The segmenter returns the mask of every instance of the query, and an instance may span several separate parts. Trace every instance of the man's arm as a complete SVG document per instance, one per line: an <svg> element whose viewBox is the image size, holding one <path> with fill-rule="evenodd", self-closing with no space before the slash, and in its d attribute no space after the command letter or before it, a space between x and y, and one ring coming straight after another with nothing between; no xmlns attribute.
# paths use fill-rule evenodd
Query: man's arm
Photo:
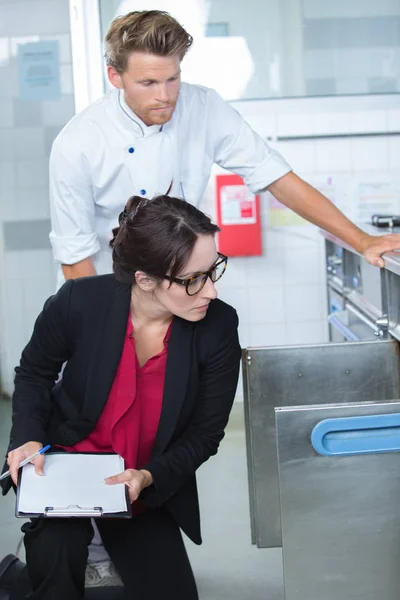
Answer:
<svg viewBox="0 0 400 600"><path fill-rule="evenodd" d="M67 265L63 264L62 269L64 276L66 280L70 279L74 279L82 277L92 276L96 275L96 271L93 265L91 258L87 258L72 265Z"/></svg>
<svg viewBox="0 0 400 600"><path fill-rule="evenodd" d="M71 134L66 134L61 139L57 138L53 146L50 158L50 210L52 230L50 234L50 239L55 260L61 264L65 279L73 279L96 274L91 257L99 251L100 247L96 232L95 204L92 187L90 166L79 146L79 140L71 139Z"/></svg>
<svg viewBox="0 0 400 600"><path fill-rule="evenodd" d="M343 215L336 206L318 191L295 174L291 172L286 175L275 182L268 186L267 190L271 192L276 199L284 204L289 208L308 221L340 238L359 252L362 253L363 249L363 244L368 236Z"/></svg>
<svg viewBox="0 0 400 600"><path fill-rule="evenodd" d="M307 220L338 237L351 246L373 265L383 267L384 263L381 254L400 248L400 235L370 236L357 227L348 219L323 195L292 172L290 172L265 188L279 201Z"/></svg>

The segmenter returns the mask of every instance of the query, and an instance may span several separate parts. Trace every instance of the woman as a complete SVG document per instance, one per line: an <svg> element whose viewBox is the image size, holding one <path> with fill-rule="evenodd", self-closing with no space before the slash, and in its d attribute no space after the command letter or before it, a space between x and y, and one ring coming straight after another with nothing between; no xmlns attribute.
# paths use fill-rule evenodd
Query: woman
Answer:
<svg viewBox="0 0 400 600"><path fill-rule="evenodd" d="M237 386L240 356L235 309L218 300L214 284L225 270L227 258L217 252L215 238L218 229L205 214L184 201L166 196L159 196L150 201L132 196L120 218L120 224L113 232L112 246L114 274L67 281L57 294L48 300L36 322L32 338L23 352L16 376L13 400L13 421L8 462L15 484L20 461L48 443L65 451L116 452L124 457L127 469L106 481L110 485L123 482L128 486L134 515L130 520L96 520L103 542L123 582L126 598L158 599L162 597L189 600L198 598L195 582L180 533L180 528L197 544L201 543L199 512L195 472L200 465L216 452L222 439ZM89 519L37 519L24 526L27 566L33 590L32 600L76 600L83 598L87 548L94 533ZM45 458L35 459L35 471L41 473ZM67 362L61 382L54 384L63 362Z"/></svg>

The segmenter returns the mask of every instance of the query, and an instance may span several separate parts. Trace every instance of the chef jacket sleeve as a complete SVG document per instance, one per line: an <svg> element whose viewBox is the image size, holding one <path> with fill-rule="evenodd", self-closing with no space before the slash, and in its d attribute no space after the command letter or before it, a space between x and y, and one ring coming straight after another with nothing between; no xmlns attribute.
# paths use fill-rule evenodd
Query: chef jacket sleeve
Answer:
<svg viewBox="0 0 400 600"><path fill-rule="evenodd" d="M52 229L50 235L50 239L55 260L62 264L73 265L95 254L100 248L95 229L95 206L91 182L89 165L79 146L79 140L70 136L55 139L50 156L50 209Z"/></svg>
<svg viewBox="0 0 400 600"><path fill-rule="evenodd" d="M214 141L214 160L220 166L241 176L250 190L254 193L258 193L275 181L291 171L291 167L278 152L270 147L250 126L236 110L219 96L214 90L210 89L208 97L208 126Z"/></svg>

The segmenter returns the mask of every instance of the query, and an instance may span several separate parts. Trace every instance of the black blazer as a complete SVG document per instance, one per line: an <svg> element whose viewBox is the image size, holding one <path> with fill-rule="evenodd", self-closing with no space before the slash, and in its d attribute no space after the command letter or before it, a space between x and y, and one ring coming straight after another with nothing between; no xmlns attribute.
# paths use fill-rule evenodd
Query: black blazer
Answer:
<svg viewBox="0 0 400 600"><path fill-rule="evenodd" d="M118 283L112 274L67 281L57 294L48 299L36 322L32 336L21 357L20 366L16 368L15 389L13 397L13 420L9 450L33 440L46 444L72 445L84 439L94 428L108 398L121 355L130 307L131 286ZM220 300L213 300L204 319L194 323L175 317L173 323L169 342L162 412L151 461L146 465L138 465L152 472L154 484L142 491L139 499L150 508L165 505L184 532L196 543L201 544L200 522L195 472L198 467L216 452L222 439L236 391L241 353L237 334L238 318L235 310ZM10 489L11 483L9 477L2 483L3 495ZM67 362L61 381L55 384L62 365Z"/></svg>

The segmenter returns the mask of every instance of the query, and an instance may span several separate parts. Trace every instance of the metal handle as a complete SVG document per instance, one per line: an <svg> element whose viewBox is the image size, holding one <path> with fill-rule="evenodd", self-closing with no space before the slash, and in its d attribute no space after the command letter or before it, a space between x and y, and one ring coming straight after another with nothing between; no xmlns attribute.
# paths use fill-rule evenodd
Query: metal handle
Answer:
<svg viewBox="0 0 400 600"><path fill-rule="evenodd" d="M384 336L388 333L389 325L389 320L387 315L383 315L383 316L377 319L375 325L376 323L377 330L376 335L379 336Z"/></svg>
<svg viewBox="0 0 400 600"><path fill-rule="evenodd" d="M350 304L346 304L346 310L347 310L355 316L361 321L374 331L377 331L377 328L374 322L365 315L355 307L354 306Z"/></svg>
<svg viewBox="0 0 400 600"><path fill-rule="evenodd" d="M393 226L400 226L400 215L375 215L377 214L371 216L371 221L374 226L382 228L393 228Z"/></svg>
<svg viewBox="0 0 400 600"><path fill-rule="evenodd" d="M374 334L378 337L384 336L388 329L389 323L387 315L380 317L374 322L361 312L357 308L350 304L346 304L346 309L373 330Z"/></svg>
<svg viewBox="0 0 400 600"><path fill-rule="evenodd" d="M346 313L342 311L340 312L333 313L328 316L328 320L329 324L333 326L337 330L344 336L346 340L357 342L361 339L353 332L351 328L347 326L340 320L339 316Z"/></svg>
<svg viewBox="0 0 400 600"><path fill-rule="evenodd" d="M78 505L71 505L64 507L45 507L44 514L47 517L65 517L76 516L85 517L90 518L101 517L103 513L103 509L100 507L82 507Z"/></svg>
<svg viewBox="0 0 400 600"><path fill-rule="evenodd" d="M331 267L337 266L341 266L343 262L343 258L336 255L331 255L327 257L327 261L328 265L333 266Z"/></svg>
<svg viewBox="0 0 400 600"><path fill-rule="evenodd" d="M311 443L316 452L324 456L341 456L400 451L400 413L331 419L323 420L315 426L311 435Z"/></svg>

